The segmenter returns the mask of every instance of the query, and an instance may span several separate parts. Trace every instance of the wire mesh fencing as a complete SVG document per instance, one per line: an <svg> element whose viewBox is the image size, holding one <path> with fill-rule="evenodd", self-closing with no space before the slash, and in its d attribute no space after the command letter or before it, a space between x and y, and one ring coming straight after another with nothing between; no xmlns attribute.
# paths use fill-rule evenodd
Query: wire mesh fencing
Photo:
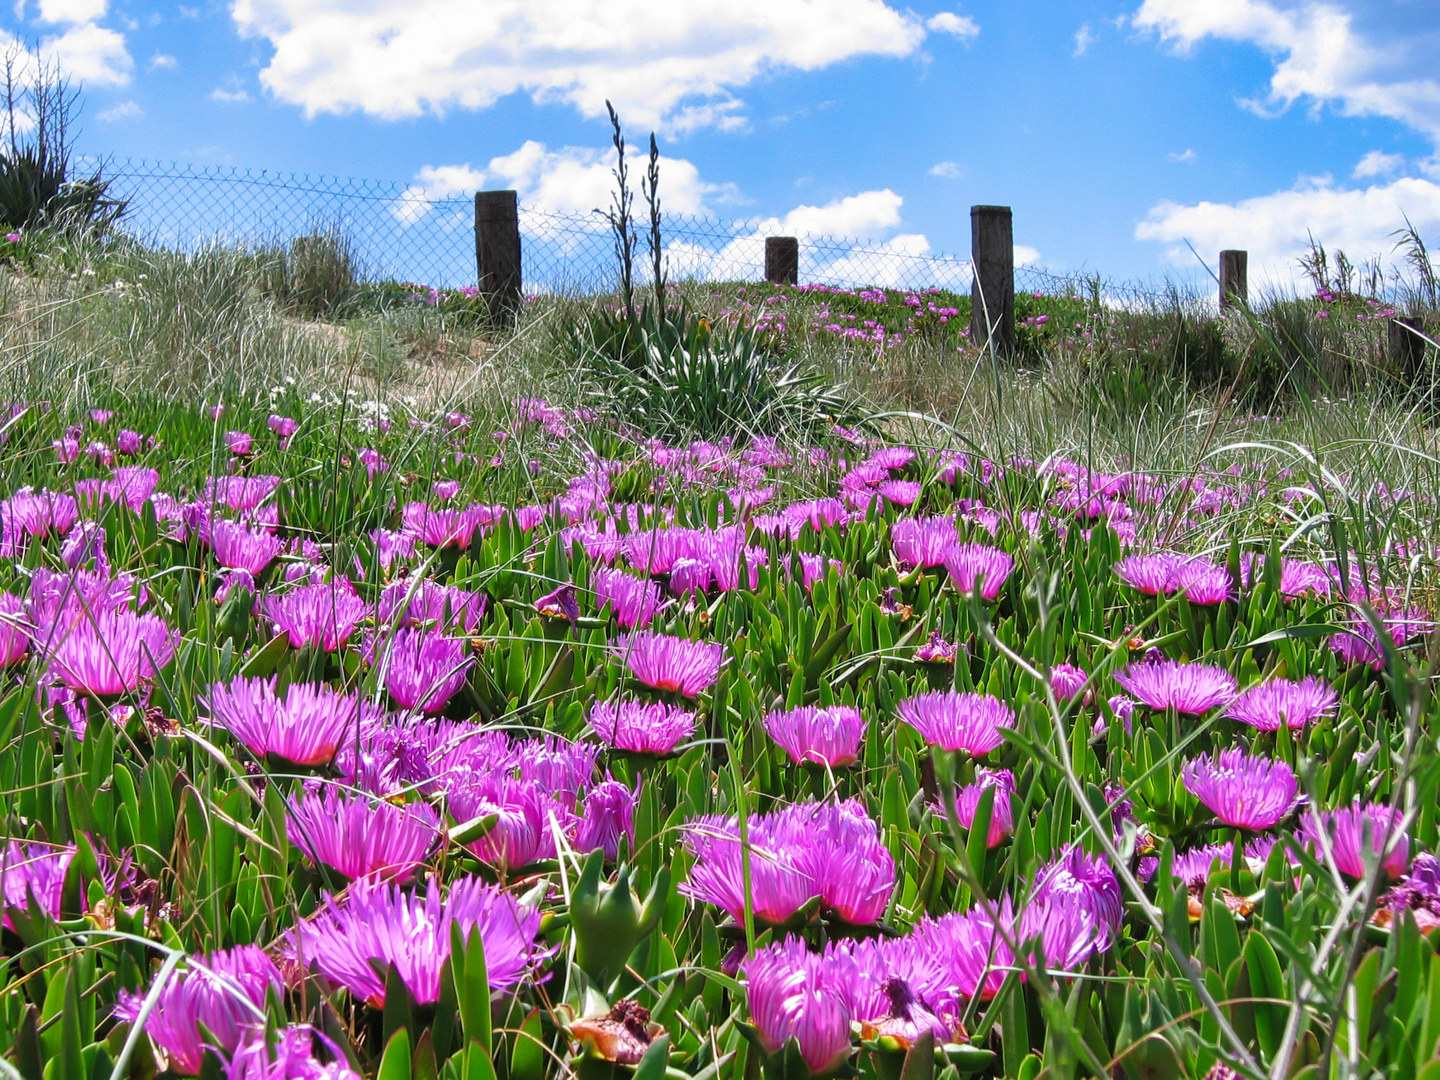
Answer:
<svg viewBox="0 0 1440 1080"><path fill-rule="evenodd" d="M121 228L145 243L188 251L212 243L284 246L296 237L334 231L346 237L360 271L366 278L451 288L472 285L477 281L472 193L434 193L420 184L124 159L106 162L114 194L128 203ZM800 236L799 281L845 288L940 288L963 293L971 289L972 271L969 259L929 251L920 237L900 237L886 241L825 235ZM614 288L617 278L614 239L607 221L599 214L520 205L523 289L529 293L589 293ZM670 280L757 281L764 278L766 237L781 230L775 219L723 219L667 213L664 220L664 265ZM1016 291L1102 296L1098 283L1023 265L1015 273ZM637 282L648 281L650 263L642 241L635 263Z"/></svg>

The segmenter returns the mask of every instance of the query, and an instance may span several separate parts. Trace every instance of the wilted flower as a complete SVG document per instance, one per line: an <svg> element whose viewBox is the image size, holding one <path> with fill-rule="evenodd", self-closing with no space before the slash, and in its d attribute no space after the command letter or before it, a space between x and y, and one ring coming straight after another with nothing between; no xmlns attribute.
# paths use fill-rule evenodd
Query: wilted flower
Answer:
<svg viewBox="0 0 1440 1080"><path fill-rule="evenodd" d="M622 658L638 681L655 689L679 693L687 697L695 697L714 683L718 677L725 653L725 646L717 642L696 641L646 630L618 638L616 645Z"/></svg>
<svg viewBox="0 0 1440 1080"><path fill-rule="evenodd" d="M228 685L212 684L208 703L211 723L225 728L260 760L272 755L295 765L310 767L328 764L345 738L355 739L357 727L369 727L377 718L358 696L340 693L327 686L308 683L291 683L282 697L277 697L275 676L265 679L237 677Z"/></svg>
<svg viewBox="0 0 1440 1080"><path fill-rule="evenodd" d="M358 883L349 890L343 905L327 893L317 914L295 926L294 956L315 965L323 976L348 989L354 998L378 1008L384 1005L385 983L380 973L391 965L419 1005L439 1000L441 971L450 955L452 925L458 925L466 938L477 927L484 947L486 974L492 991L506 991L528 976L547 954L534 941L540 922L540 911L523 905L505 891L472 876L456 881L442 900L440 883L432 881L424 893L408 895L392 884Z"/></svg>
<svg viewBox="0 0 1440 1080"><path fill-rule="evenodd" d="M1272 827L1288 815L1297 804L1297 780L1292 770L1283 762L1246 754L1239 748L1219 752L1216 756L1202 755L1187 762L1182 770L1182 779L1187 789L1217 816L1218 820L1233 827L1259 831Z"/></svg>
<svg viewBox="0 0 1440 1080"><path fill-rule="evenodd" d="M587 718L590 728L608 745L626 751L663 755L671 753L677 744L690 737L696 725L696 713L672 705L631 701L597 702L591 708Z"/></svg>
<svg viewBox="0 0 1440 1080"><path fill-rule="evenodd" d="M946 552L943 561L947 571L957 590L963 593L975 592L977 580L980 584L980 595L987 600L995 600L1014 568L1014 558L999 548L981 544L957 543Z"/></svg>
<svg viewBox="0 0 1440 1080"><path fill-rule="evenodd" d="M217 1044L217 1049L228 1054L237 1048L253 1029L264 1029L266 996L271 987L283 990L284 984L277 967L261 949L250 944L191 959L189 968L170 977L145 1023L145 1031L166 1056L170 1069L185 1075L199 1075L206 1047ZM138 1018L145 995L121 991L114 1015L118 1020L130 1022Z"/></svg>
<svg viewBox="0 0 1440 1080"><path fill-rule="evenodd" d="M916 650L915 659L922 663L954 664L957 656L957 646L953 643L945 641L938 630L932 632L927 643Z"/></svg>
<svg viewBox="0 0 1440 1080"><path fill-rule="evenodd" d="M1302 729L1306 724L1334 714L1339 702L1338 692L1321 679L1312 676L1298 681L1274 678L1248 689L1232 702L1224 715L1262 731L1275 731L1283 724L1294 730Z"/></svg>
<svg viewBox="0 0 1440 1080"><path fill-rule="evenodd" d="M1004 702L992 696L974 693L946 692L929 692L900 701L896 707L899 718L917 731L926 742L948 750L963 750L974 756L982 756L999 747L1003 740L999 727L1015 727L1016 715Z"/></svg>
<svg viewBox="0 0 1440 1080"><path fill-rule="evenodd" d="M321 792L305 794L287 805L287 836L314 864L326 866L350 880L366 878L407 883L438 840L439 816L426 802L399 805L362 794L340 794L331 786Z"/></svg>
<svg viewBox="0 0 1440 1080"><path fill-rule="evenodd" d="M853 765L858 759L860 745L867 727L867 722L858 709L848 706L823 707L803 706L788 711L768 713L764 719L765 729L795 763L813 763L839 767Z"/></svg>
<svg viewBox="0 0 1440 1080"><path fill-rule="evenodd" d="M1179 713L1196 716L1234 699L1237 683L1225 668L1163 659L1130 664L1114 677L1121 687L1152 709L1161 710L1173 708Z"/></svg>
<svg viewBox="0 0 1440 1080"><path fill-rule="evenodd" d="M567 583L560 586L536 600L533 606L537 612L548 617L563 618L573 623L579 618L579 608L574 586Z"/></svg>

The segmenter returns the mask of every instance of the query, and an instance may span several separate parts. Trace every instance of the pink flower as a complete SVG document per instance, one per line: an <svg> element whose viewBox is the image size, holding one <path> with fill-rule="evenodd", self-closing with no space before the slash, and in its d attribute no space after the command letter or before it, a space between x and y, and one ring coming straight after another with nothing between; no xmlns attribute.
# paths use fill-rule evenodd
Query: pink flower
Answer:
<svg viewBox="0 0 1440 1080"><path fill-rule="evenodd" d="M616 645L619 654L638 681L647 686L664 691L677 692L686 697L695 697L716 682L725 656L725 646L717 642L695 641L645 630L618 638Z"/></svg>
<svg viewBox="0 0 1440 1080"><path fill-rule="evenodd" d="M999 727L1015 727L1016 717L1012 709L997 697L974 693L945 692L929 692L900 701L895 708L899 719L913 728L929 743L950 750L963 750L974 756L982 756L999 747L1004 740Z"/></svg>
<svg viewBox="0 0 1440 1080"><path fill-rule="evenodd" d="M815 763L841 767L855 764L868 723L857 708L846 706L831 706L827 708L804 706L789 711L768 713L764 719L765 729L796 764Z"/></svg>
<svg viewBox="0 0 1440 1080"><path fill-rule="evenodd" d="M230 453L240 456L246 455L251 452L253 441L252 437L248 432L232 431L226 434L225 439L226 446Z"/></svg>

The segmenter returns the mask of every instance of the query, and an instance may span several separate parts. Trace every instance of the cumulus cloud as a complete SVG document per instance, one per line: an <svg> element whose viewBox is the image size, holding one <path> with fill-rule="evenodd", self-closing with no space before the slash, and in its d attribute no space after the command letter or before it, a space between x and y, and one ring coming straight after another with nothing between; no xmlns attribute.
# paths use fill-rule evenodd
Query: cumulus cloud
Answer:
<svg viewBox="0 0 1440 1080"><path fill-rule="evenodd" d="M1013 249L1014 266L1022 266L1038 264L1041 260L1041 255L1038 249L1025 245L1015 245Z"/></svg>
<svg viewBox="0 0 1440 1080"><path fill-rule="evenodd" d="M928 170L928 175L939 178L948 179L956 179L964 176L964 168L956 162L948 161L942 161L937 163Z"/></svg>
<svg viewBox="0 0 1440 1080"><path fill-rule="evenodd" d="M773 234L801 236L836 236L873 239L883 237L899 225L903 198L889 188L864 192L834 200L821 206L800 205L783 217L766 219L761 225L761 230Z"/></svg>
<svg viewBox="0 0 1440 1080"><path fill-rule="evenodd" d="M694 0L657 6L649 0L485 0L371 0L359 6L348 0L234 0L232 15L243 34L268 40L274 51L260 78L270 93L312 114L356 111L388 119L456 108L481 109L507 94L526 93L538 103L567 103L588 117L604 116L604 99L610 98L630 125L678 128L743 125L743 104L733 93L761 75L780 70L812 71L857 56L908 56L918 49L927 31L920 19L881 0Z"/></svg>
<svg viewBox="0 0 1440 1080"><path fill-rule="evenodd" d="M979 35L980 29L973 18L950 12L942 12L931 17L925 22L926 29L938 33L943 33L957 38L965 42L969 42Z"/></svg>
<svg viewBox="0 0 1440 1080"><path fill-rule="evenodd" d="M1276 63L1265 98L1245 103L1258 112L1285 109L1301 99L1337 107L1343 115L1388 117L1440 141L1440 83L1432 75L1433 57L1416 57L1406 39L1379 43L1357 29L1353 14L1329 0L1300 0L1288 3L1255 0L1146 0L1131 19L1136 28L1155 32L1182 53L1208 38L1255 44L1275 57Z"/></svg>
<svg viewBox="0 0 1440 1080"><path fill-rule="evenodd" d="M1406 216L1423 235L1440 229L1440 184L1425 179L1408 177L1362 188L1342 188L1328 177L1303 180L1292 189L1231 203L1201 202L1190 206L1161 201L1135 229L1136 239L1167 243L1166 257L1179 266L1194 266L1194 258L1184 243L1188 241L1207 259L1223 248L1246 248L1250 254L1250 265L1274 280L1286 282L1296 277L1298 257L1308 250L1311 236L1329 249L1342 248L1355 262L1377 255L1389 255L1394 246L1394 230L1404 227Z"/></svg>
<svg viewBox="0 0 1440 1080"><path fill-rule="evenodd" d="M38 6L40 18L46 22L67 24L92 22L105 16L107 5L106 0L41 0Z"/></svg>
<svg viewBox="0 0 1440 1080"><path fill-rule="evenodd" d="M111 123L143 115L143 111L137 103L131 100L124 100L98 113L98 119L105 123Z"/></svg>
<svg viewBox="0 0 1440 1080"><path fill-rule="evenodd" d="M128 83L134 65L121 34L91 22L84 22L69 28L62 35L44 38L40 44L40 53L55 57L63 72L78 82L90 87L120 86Z"/></svg>
<svg viewBox="0 0 1440 1080"><path fill-rule="evenodd" d="M1355 167L1352 176L1358 179L1389 175L1399 171L1405 165L1405 157L1401 154L1387 154L1377 150L1372 150L1363 156Z"/></svg>

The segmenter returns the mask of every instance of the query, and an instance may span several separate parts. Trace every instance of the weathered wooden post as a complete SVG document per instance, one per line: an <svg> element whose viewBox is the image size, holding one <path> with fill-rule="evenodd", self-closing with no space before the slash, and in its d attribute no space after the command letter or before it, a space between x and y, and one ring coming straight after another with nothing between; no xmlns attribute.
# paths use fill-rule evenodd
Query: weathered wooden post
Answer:
<svg viewBox="0 0 1440 1080"><path fill-rule="evenodd" d="M1421 377L1426 345L1424 330L1417 319L1398 315L1388 321L1388 351L1406 386L1412 388Z"/></svg>
<svg viewBox="0 0 1440 1080"><path fill-rule="evenodd" d="M516 190L478 191L475 196L475 235L478 282L480 292L492 317L504 320L513 319L521 304L521 243L518 220L518 196Z"/></svg>
<svg viewBox="0 0 1440 1080"><path fill-rule="evenodd" d="M772 283L794 285L798 283L798 239L794 237L767 237L765 243L765 280Z"/></svg>
<svg viewBox="0 0 1440 1080"><path fill-rule="evenodd" d="M978 205L971 208L972 238L972 315L970 327L971 342L981 348L993 347L998 354L1008 356L1013 353L1015 340L1014 305L1014 249L1012 212L1010 207Z"/></svg>
<svg viewBox="0 0 1440 1080"><path fill-rule="evenodd" d="M1219 271L1220 287L1220 305L1222 312L1235 305L1248 306L1248 252L1244 250L1221 250L1220 255Z"/></svg>

